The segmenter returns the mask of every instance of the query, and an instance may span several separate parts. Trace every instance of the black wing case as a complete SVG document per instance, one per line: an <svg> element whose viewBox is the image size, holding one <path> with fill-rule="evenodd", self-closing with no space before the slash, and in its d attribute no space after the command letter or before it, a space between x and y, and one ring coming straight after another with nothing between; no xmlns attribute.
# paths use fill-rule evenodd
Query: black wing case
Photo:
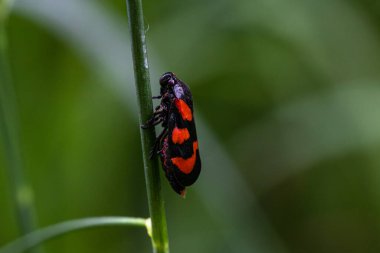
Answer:
<svg viewBox="0 0 380 253"><path fill-rule="evenodd" d="M175 177L180 184L184 186L191 186L197 179L201 170L201 162L199 152L195 123L193 115L193 105L190 91L183 83L182 86L185 92L184 96L180 99L176 99L171 105L169 112L168 129L169 127L168 143L168 147L171 159L170 164ZM184 119L184 115L191 115L191 121L189 116ZM188 109L187 113L183 108Z"/></svg>

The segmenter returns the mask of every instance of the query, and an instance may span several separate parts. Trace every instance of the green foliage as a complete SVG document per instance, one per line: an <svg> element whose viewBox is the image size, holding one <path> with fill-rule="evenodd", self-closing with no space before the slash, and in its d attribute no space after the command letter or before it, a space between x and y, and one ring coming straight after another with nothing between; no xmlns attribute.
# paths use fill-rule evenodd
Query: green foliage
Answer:
<svg viewBox="0 0 380 253"><path fill-rule="evenodd" d="M146 34L149 51L153 94L159 93L158 77L165 71L173 71L190 85L194 98L203 169L199 180L189 191L185 201L177 197L164 180L162 185L166 202L171 252L193 252L379 252L380 246L377 234L380 230L379 169L380 57L380 13L376 1L341 0L301 1L258 0L226 1L166 1L144 1ZM64 0L20 0L15 3L9 22L9 55L21 121L20 141L27 174L31 179L40 227L78 217L113 215L128 215L149 216L145 191L130 46L123 2ZM108 228L70 234L46 244L46 252L151 252L145 231ZM4 169L0 169L0 245L4 244L18 237L16 220L10 199L9 184ZM0 147L1 168L5 168L4 148Z"/></svg>
<svg viewBox="0 0 380 253"><path fill-rule="evenodd" d="M1 248L0 249L0 253L10 253L23 252L31 248L43 243L56 237L64 235L79 230L96 227L115 226L133 226L146 227L148 232L151 225L147 226L147 219L140 218L124 217L96 217L94 218L86 218L68 221L52 225L48 227L42 229L36 230L26 235L21 237L9 244Z"/></svg>

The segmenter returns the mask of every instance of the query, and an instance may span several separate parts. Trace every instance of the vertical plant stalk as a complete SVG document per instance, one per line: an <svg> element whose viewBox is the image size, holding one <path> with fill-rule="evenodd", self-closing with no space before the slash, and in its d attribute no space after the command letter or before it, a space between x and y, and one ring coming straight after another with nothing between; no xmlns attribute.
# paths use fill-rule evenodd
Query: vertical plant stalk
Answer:
<svg viewBox="0 0 380 253"><path fill-rule="evenodd" d="M32 191L24 176L23 165L19 143L18 133L19 128L16 102L11 81L10 72L7 55L6 17L6 3L0 0L0 134L3 144L5 157L7 165L6 167L10 183L12 201L16 212L21 234L27 234L36 228L36 222ZM38 249L34 249L33 252L42 252Z"/></svg>
<svg viewBox="0 0 380 253"><path fill-rule="evenodd" d="M166 218L161 188L159 168L157 159L149 159L150 151L154 144L155 140L155 133L154 128L150 129L144 129L140 128L144 166L149 208L152 226L152 241L154 253L169 253L169 248L167 230ZM147 121L152 115L153 110L152 101L146 45L145 38L145 31L143 17L142 4L141 0L126 0L129 24L132 42L132 51L135 76L135 82L138 100L139 110L139 121L141 125Z"/></svg>

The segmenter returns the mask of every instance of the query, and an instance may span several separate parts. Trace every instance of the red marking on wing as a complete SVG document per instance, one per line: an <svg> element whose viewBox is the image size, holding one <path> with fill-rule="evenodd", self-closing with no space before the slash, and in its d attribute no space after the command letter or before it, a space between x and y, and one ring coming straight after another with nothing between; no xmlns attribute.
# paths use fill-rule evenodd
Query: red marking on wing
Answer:
<svg viewBox="0 0 380 253"><path fill-rule="evenodd" d="M184 100L180 99L176 99L175 102L175 104L178 110L181 115L183 120L192 121L192 114L191 110Z"/></svg>
<svg viewBox="0 0 380 253"><path fill-rule="evenodd" d="M172 136L172 142L175 144L181 144L185 142L190 136L189 132L187 128L185 128L181 129L176 127L173 129Z"/></svg>
<svg viewBox="0 0 380 253"><path fill-rule="evenodd" d="M196 161L196 152L198 148L198 143L199 142L195 141L193 143L193 155L187 159L183 159L182 157L177 157L171 158L172 163L178 167L183 173L188 174L192 171Z"/></svg>

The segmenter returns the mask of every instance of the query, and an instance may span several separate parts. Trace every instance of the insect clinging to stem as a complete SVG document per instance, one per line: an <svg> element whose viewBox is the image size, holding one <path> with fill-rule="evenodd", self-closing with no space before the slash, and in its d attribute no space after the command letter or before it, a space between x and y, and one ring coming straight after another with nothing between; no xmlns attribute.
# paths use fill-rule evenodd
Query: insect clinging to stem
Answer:
<svg viewBox="0 0 380 253"><path fill-rule="evenodd" d="M151 156L158 154L160 158L165 175L174 191L184 197L186 193L186 188L194 183L197 179L201 170L201 163L195 124L194 117L193 104L192 95L189 88L186 84L176 77L175 73L167 72L160 77L160 95L152 98L161 100L160 104L155 109L153 115L142 127L147 128L153 127L162 123L163 130L157 137L151 152Z"/></svg>

